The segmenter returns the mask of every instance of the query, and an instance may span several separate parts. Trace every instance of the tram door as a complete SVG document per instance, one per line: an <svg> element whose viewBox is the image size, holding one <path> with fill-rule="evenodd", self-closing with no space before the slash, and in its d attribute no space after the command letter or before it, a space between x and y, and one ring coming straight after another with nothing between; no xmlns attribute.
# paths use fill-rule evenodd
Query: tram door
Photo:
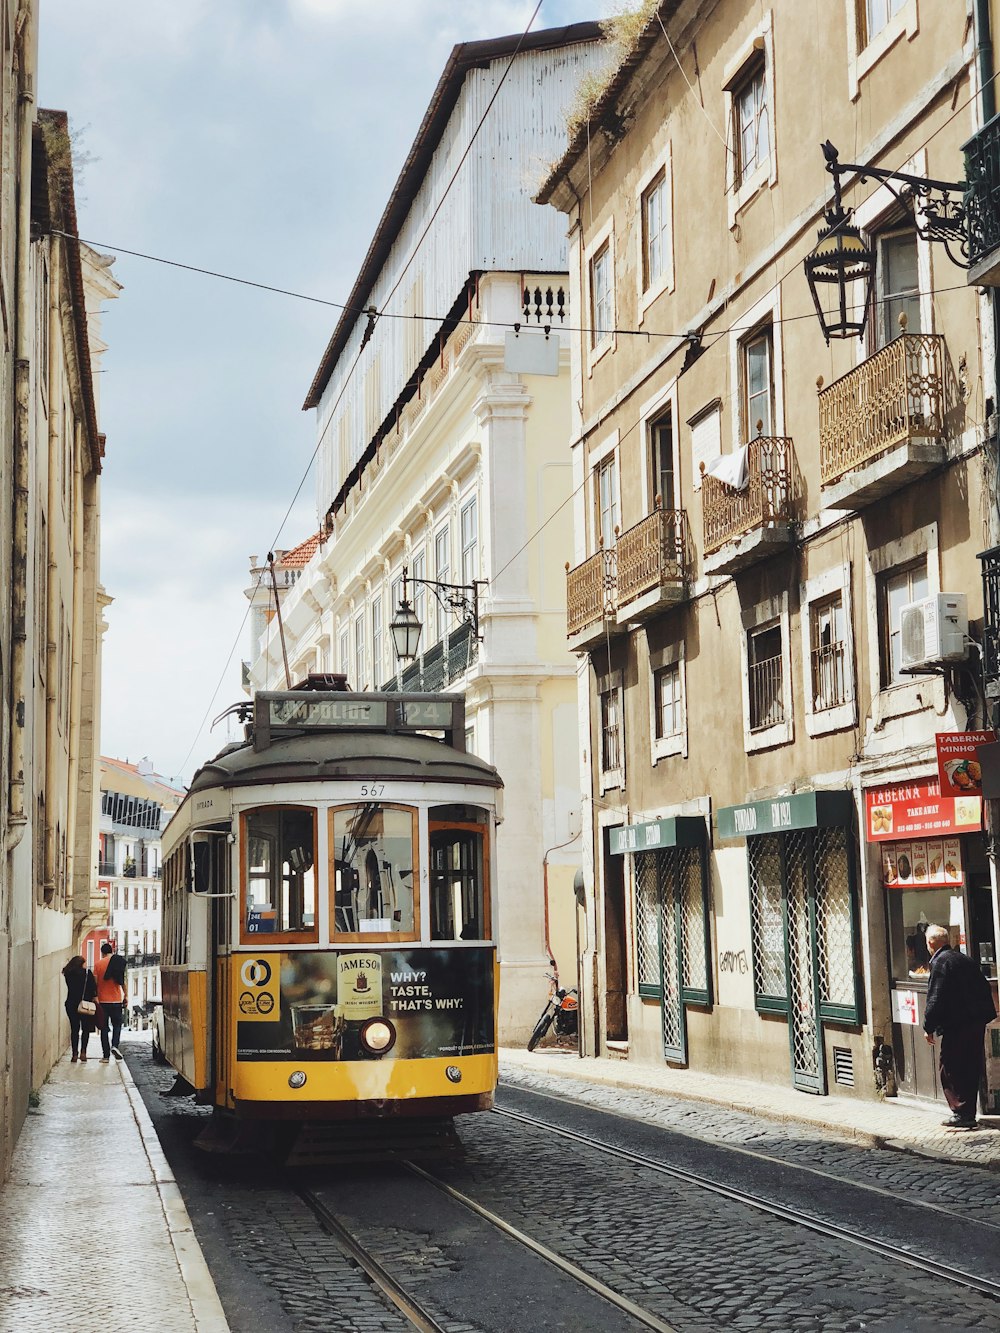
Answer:
<svg viewBox="0 0 1000 1333"><path fill-rule="evenodd" d="M228 968L232 960L230 945L233 920L232 900L228 895L230 891L230 847L226 837L213 838L212 876L213 890L218 896L214 902L212 941L213 971L213 990L211 1004L214 1039L212 1045L210 1080L215 1092L216 1105L230 1104L230 1033L231 983L228 977Z"/></svg>
<svg viewBox="0 0 1000 1333"><path fill-rule="evenodd" d="M627 970L624 857L610 855L610 830L605 829L603 835L604 929L606 1041L626 1041L628 1037L627 998Z"/></svg>

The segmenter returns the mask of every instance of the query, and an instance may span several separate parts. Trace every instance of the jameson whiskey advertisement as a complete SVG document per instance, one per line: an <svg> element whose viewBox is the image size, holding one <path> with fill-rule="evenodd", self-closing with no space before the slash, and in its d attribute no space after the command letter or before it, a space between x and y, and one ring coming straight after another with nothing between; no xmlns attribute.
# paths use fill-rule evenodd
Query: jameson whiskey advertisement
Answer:
<svg viewBox="0 0 1000 1333"><path fill-rule="evenodd" d="M273 953L245 956L234 971L234 1003L237 1016L237 1059L251 1061L347 1061L374 1058L361 1047L358 1035L363 1024L376 1017L388 1018L397 1032L396 1043L382 1059L451 1057L494 1052L493 974L495 953L490 947L462 949L411 948L403 950Z"/></svg>

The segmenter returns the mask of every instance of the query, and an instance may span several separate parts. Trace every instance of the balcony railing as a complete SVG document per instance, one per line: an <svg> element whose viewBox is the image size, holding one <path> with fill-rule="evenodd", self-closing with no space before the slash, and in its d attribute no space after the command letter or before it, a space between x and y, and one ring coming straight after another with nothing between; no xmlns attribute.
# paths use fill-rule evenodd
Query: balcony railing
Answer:
<svg viewBox="0 0 1000 1333"><path fill-rule="evenodd" d="M439 640L402 671L402 689L430 693L441 691L465 674L478 658L479 643L472 631L471 625L465 623L449 634L446 648L444 639ZM380 687L383 691L392 692L397 689L397 677L394 676Z"/></svg>
<svg viewBox="0 0 1000 1333"><path fill-rule="evenodd" d="M748 484L742 491L727 485L709 473L703 473L701 486L705 554L717 551L728 542L763 527L791 521L793 498L793 443L789 437L760 436L748 443Z"/></svg>
<svg viewBox="0 0 1000 1333"><path fill-rule="evenodd" d="M98 865L98 875L104 877L114 876L116 872L115 861L113 860L99 860Z"/></svg>
<svg viewBox="0 0 1000 1333"><path fill-rule="evenodd" d="M996 116L980 129L976 135L964 145L967 189L964 199L968 231L970 269L987 258L1000 247L1000 116Z"/></svg>
<svg viewBox="0 0 1000 1333"><path fill-rule="evenodd" d="M942 335L903 334L819 393L819 417L821 484L828 485L905 441L917 439L936 440L944 436L943 343Z"/></svg>
<svg viewBox="0 0 1000 1333"><path fill-rule="evenodd" d="M567 569L567 633L571 636L613 615L617 602L616 551L602 549L576 567Z"/></svg>
<svg viewBox="0 0 1000 1333"><path fill-rule="evenodd" d="M686 513L682 510L662 510L658 509L622 534L617 543L617 602L622 606L643 594L668 584L682 584L686 579L688 546Z"/></svg>

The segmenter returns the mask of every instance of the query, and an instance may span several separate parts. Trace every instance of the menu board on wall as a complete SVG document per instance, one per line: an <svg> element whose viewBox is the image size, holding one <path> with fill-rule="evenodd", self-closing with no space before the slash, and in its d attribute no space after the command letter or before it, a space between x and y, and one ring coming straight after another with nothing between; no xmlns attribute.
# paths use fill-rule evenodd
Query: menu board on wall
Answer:
<svg viewBox="0 0 1000 1333"><path fill-rule="evenodd" d="M960 842L958 838L882 843L882 872L884 885L894 888L940 888L962 885L963 878Z"/></svg>
<svg viewBox="0 0 1000 1333"><path fill-rule="evenodd" d="M945 835L980 831L982 818L981 797L977 795L942 796L937 779L917 782L868 789L865 793L866 831L868 841L897 841L901 835L926 838L940 838Z"/></svg>

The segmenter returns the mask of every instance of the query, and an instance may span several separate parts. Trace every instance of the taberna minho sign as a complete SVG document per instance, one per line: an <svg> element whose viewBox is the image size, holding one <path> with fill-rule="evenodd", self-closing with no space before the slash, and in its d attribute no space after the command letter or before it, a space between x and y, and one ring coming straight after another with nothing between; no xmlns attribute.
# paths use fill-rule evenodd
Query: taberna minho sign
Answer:
<svg viewBox="0 0 1000 1333"><path fill-rule="evenodd" d="M247 954L233 974L233 1002L237 1017L237 1058L242 1061L347 1061L373 1058L360 1044L359 1032L372 1018L383 1017L392 1024L397 1038L386 1059L442 1058L495 1052L494 951L493 946L442 949L419 947L399 949L263 952L258 956Z"/></svg>
<svg viewBox="0 0 1000 1333"><path fill-rule="evenodd" d="M980 830L982 817L981 797L977 794L966 794L955 797L943 795L938 780L933 779L906 783L891 784L865 791L866 838L870 842L893 841L905 837L933 838L949 834L973 833Z"/></svg>

